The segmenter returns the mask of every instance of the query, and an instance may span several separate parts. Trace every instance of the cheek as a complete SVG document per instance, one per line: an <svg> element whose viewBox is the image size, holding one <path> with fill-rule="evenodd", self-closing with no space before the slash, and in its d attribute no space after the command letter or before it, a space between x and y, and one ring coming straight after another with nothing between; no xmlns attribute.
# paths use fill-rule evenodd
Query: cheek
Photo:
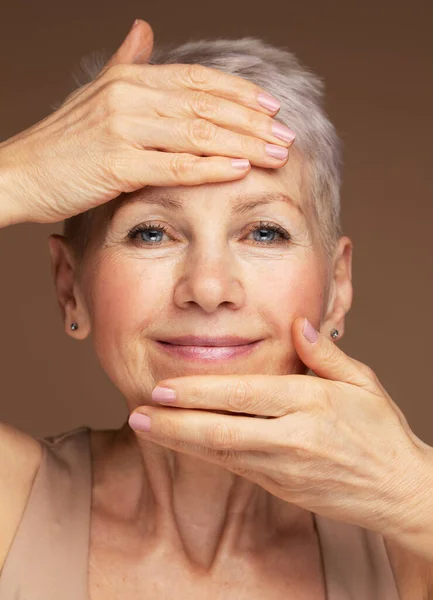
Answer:
<svg viewBox="0 0 433 600"><path fill-rule="evenodd" d="M318 266L315 262L299 260L284 264L281 269L274 269L272 279L264 277L265 285L257 285L256 297L260 298L260 304L274 323L279 333L284 338L290 335L292 322L299 316L306 316L315 325L319 325L324 297L324 282Z"/></svg>
<svg viewBox="0 0 433 600"><path fill-rule="evenodd" d="M99 265L98 273L93 273L91 295L92 299L91 303L92 335L95 343L106 347L106 343L111 344L124 338L130 339L141 332L145 332L155 316L155 312L161 304L158 294L158 281L154 272L147 270L143 272L143 265L120 261L111 260Z"/></svg>

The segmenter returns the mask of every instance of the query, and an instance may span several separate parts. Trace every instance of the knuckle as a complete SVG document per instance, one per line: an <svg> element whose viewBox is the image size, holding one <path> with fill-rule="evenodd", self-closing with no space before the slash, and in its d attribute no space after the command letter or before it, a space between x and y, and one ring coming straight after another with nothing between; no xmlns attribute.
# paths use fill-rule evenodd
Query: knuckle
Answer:
<svg viewBox="0 0 433 600"><path fill-rule="evenodd" d="M206 117L214 114L218 107L219 103L218 99L214 96L203 91L201 92L197 92L192 95L190 105L193 112L199 117Z"/></svg>
<svg viewBox="0 0 433 600"><path fill-rule="evenodd" d="M126 64L113 64L108 67L105 72L103 77L109 81L116 81L125 78L130 72L130 66Z"/></svg>
<svg viewBox="0 0 433 600"><path fill-rule="evenodd" d="M206 86L210 81L210 72L208 68L203 65L193 63L185 66L184 70L184 74L187 84L194 86L201 87Z"/></svg>
<svg viewBox="0 0 433 600"><path fill-rule="evenodd" d="M325 385L326 386L320 385L318 381L316 385L313 384L313 397L314 399L310 405L311 409L317 409L323 413L330 414L334 407L333 399L332 394L332 389Z"/></svg>
<svg viewBox="0 0 433 600"><path fill-rule="evenodd" d="M295 488L294 473L294 467L286 462L279 462L278 467L275 471L272 476L273 480L280 486L285 488L289 487L293 492Z"/></svg>
<svg viewBox="0 0 433 600"><path fill-rule="evenodd" d="M127 134L124 120L117 114L110 114L105 118L104 123L106 132L110 138L118 140L127 138Z"/></svg>
<svg viewBox="0 0 433 600"><path fill-rule="evenodd" d="M197 118L199 119L193 119L188 121L188 132L189 138L194 144L201 145L205 142L207 143L211 141L215 136L215 126L210 122L205 119Z"/></svg>
<svg viewBox="0 0 433 600"><path fill-rule="evenodd" d="M232 451L236 441L236 434L228 425L223 423L219 423L209 429L205 435L205 445L212 448L216 450L228 451Z"/></svg>
<svg viewBox="0 0 433 600"><path fill-rule="evenodd" d="M371 367L370 367L364 363L360 362L362 361L355 360L356 365L357 369L366 380L378 381L376 374Z"/></svg>
<svg viewBox="0 0 433 600"><path fill-rule="evenodd" d="M246 121L246 128L249 130L255 131L259 130L260 131L268 129L271 130L272 120L270 117L268 123L264 123L263 115L257 112L250 109L245 109L247 110L245 119ZM265 117L265 121L267 121L267 117Z"/></svg>
<svg viewBox="0 0 433 600"><path fill-rule="evenodd" d="M196 156L191 154L181 153L174 154L169 162L169 169L171 174L176 182L182 183L190 180L191 174L200 158Z"/></svg>
<svg viewBox="0 0 433 600"><path fill-rule="evenodd" d="M258 139L253 136L247 134L237 134L237 141L239 145L239 155L247 157L254 156L261 156L263 153L264 142Z"/></svg>
<svg viewBox="0 0 433 600"><path fill-rule="evenodd" d="M225 396L227 400L227 406L235 412L248 412L248 408L250 408L251 400L253 393L252 387L246 380L239 380L234 385L230 384L225 392Z"/></svg>
<svg viewBox="0 0 433 600"><path fill-rule="evenodd" d="M114 114L118 112L126 98L128 91L127 89L128 87L124 81L116 80L111 80L104 86L103 91L103 98L105 109L107 115Z"/></svg>
<svg viewBox="0 0 433 600"><path fill-rule="evenodd" d="M285 474L285 483L289 482L290 488L295 492L301 492L305 487L306 483L306 479L304 475L296 470L283 474L283 478Z"/></svg>

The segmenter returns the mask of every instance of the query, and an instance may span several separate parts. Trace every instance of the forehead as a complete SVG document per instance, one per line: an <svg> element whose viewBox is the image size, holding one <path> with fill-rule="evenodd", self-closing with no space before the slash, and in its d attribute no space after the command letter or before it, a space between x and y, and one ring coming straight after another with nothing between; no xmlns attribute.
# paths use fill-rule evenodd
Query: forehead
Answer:
<svg viewBox="0 0 433 600"><path fill-rule="evenodd" d="M253 166L248 174L240 180L208 183L192 186L147 186L134 192L122 194L109 204L108 219L112 220L118 211L136 203L152 205L157 205L175 213L180 213L189 208L195 209L195 202L206 203L210 206L219 205L221 209L236 216L245 214L259 207L277 203L296 213L301 217L306 219L304 161L299 157L299 153L294 152L285 166L278 169L267 169Z"/></svg>

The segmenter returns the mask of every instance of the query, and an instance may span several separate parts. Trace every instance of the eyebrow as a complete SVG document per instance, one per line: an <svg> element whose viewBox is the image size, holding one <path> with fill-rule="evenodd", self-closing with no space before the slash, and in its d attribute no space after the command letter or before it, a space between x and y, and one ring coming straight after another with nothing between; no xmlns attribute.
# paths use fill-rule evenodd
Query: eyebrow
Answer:
<svg viewBox="0 0 433 600"><path fill-rule="evenodd" d="M284 202L292 207L305 218L305 214L301 206L296 203L291 197L284 193L280 192L258 192L254 193L248 193L237 196L237 202L232 207L232 215L242 215L260 206L267 205L277 202ZM178 213L183 211L184 207L184 203L181 196L180 200L169 197L170 196L152 194L148 196L125 196L119 203L114 205L110 215L109 220L111 221L118 210L122 207L137 202L152 205L156 205L173 211Z"/></svg>

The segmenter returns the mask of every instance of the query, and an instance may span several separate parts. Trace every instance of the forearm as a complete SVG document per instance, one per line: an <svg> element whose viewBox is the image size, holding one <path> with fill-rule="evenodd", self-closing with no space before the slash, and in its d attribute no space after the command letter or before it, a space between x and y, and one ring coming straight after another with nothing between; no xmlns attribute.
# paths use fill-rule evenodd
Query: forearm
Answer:
<svg viewBox="0 0 433 600"><path fill-rule="evenodd" d="M384 535L395 540L399 545L429 562L433 565L433 447L423 452L419 468L415 468L407 486L406 500L397 507L393 516L393 523Z"/></svg>
<svg viewBox="0 0 433 600"><path fill-rule="evenodd" d="M27 212L24 199L26 194L24 189L26 180L28 176L25 172L24 166L19 164L18 158L14 156L13 142L7 141L0 144L0 228L20 223L26 222L31 220Z"/></svg>

